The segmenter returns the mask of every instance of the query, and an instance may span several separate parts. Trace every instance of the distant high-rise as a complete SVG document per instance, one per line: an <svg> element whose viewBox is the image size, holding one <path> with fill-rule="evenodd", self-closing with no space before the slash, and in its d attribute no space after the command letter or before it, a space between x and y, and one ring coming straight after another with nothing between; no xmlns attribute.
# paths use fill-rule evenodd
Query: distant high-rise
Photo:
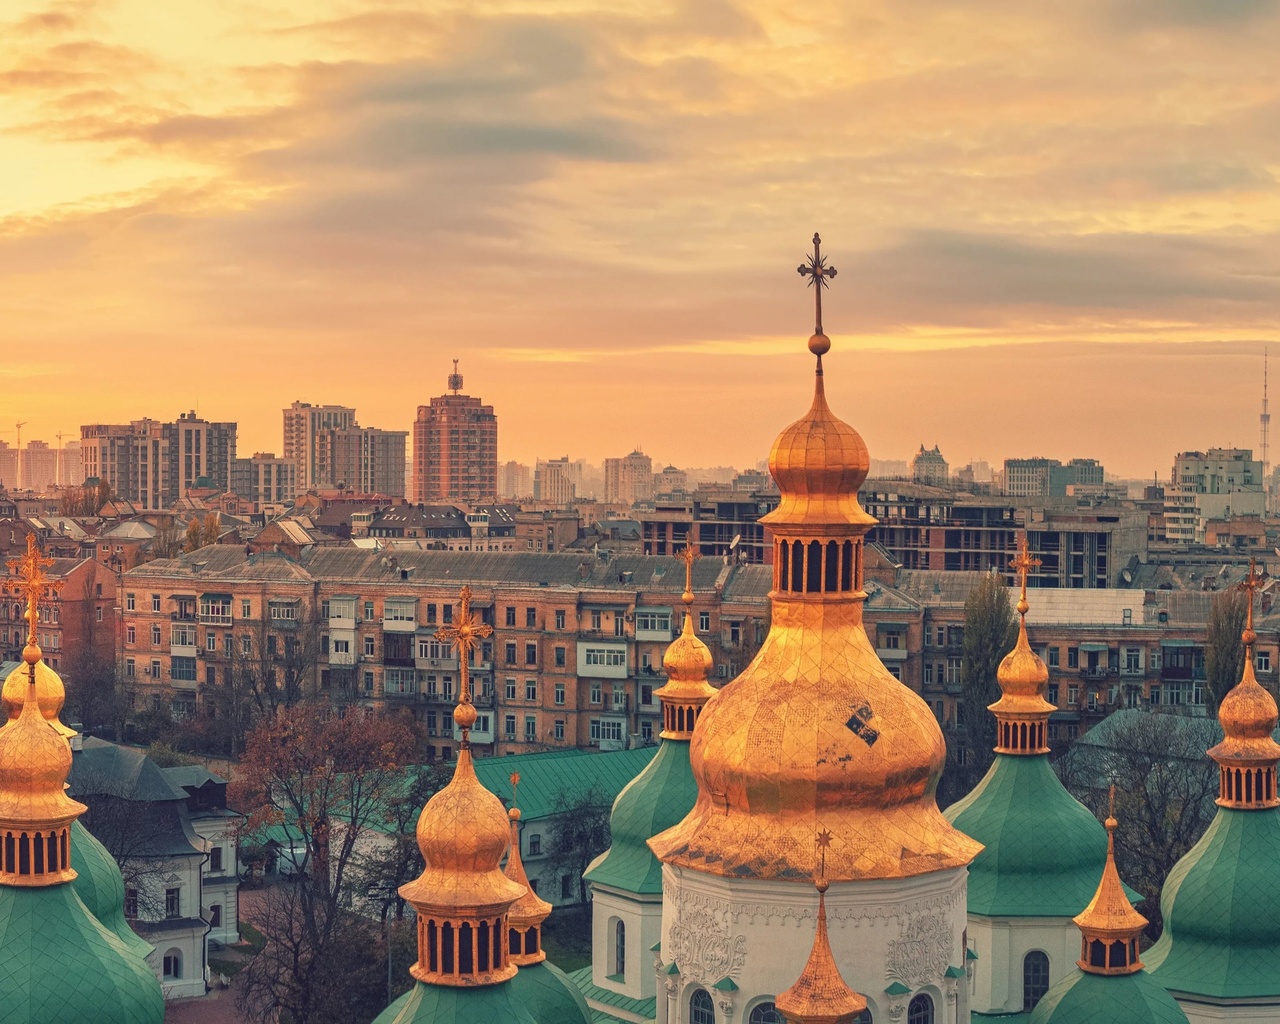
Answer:
<svg viewBox="0 0 1280 1024"><path fill-rule="evenodd" d="M925 450L923 443L911 463L912 478L915 482L934 486L945 487L949 484L949 465L936 445L930 450Z"/></svg>
<svg viewBox="0 0 1280 1024"><path fill-rule="evenodd" d="M284 411L283 457L297 465L296 482L299 493L321 486L329 486L335 483L331 468L323 462L323 446L318 439L322 433L333 430L344 430L356 425L356 413L354 408L331 405L317 405L296 401Z"/></svg>
<svg viewBox="0 0 1280 1024"><path fill-rule="evenodd" d="M498 495L500 499L513 498L523 498L532 495L532 472L530 466L514 461L507 461L500 466L498 472Z"/></svg>
<svg viewBox="0 0 1280 1024"><path fill-rule="evenodd" d="M492 406L484 405L479 398L461 394L463 379L454 360L454 372L448 376L449 394L432 398L429 405L419 406L413 432L413 501L427 503L477 503L495 500L498 494L497 465L497 420Z"/></svg>
<svg viewBox="0 0 1280 1024"><path fill-rule="evenodd" d="M604 465L605 487L605 499L607 503L633 504L637 501L653 499L654 483L651 457L637 450L621 458L606 458Z"/></svg>
<svg viewBox="0 0 1280 1024"><path fill-rule="evenodd" d="M567 505L573 502L576 496L576 486L574 480L574 466L566 456L559 459L537 460L534 477L534 497L537 501L553 503L559 505Z"/></svg>
<svg viewBox="0 0 1280 1024"><path fill-rule="evenodd" d="M257 505L292 502L296 496L296 464L291 460L277 457L272 453L256 453L250 458L237 458L232 467L232 491L238 496Z"/></svg>
<svg viewBox="0 0 1280 1024"><path fill-rule="evenodd" d="M21 452L22 471L21 476L23 488L38 494L46 494L57 481L59 457L58 449L50 447L46 441L32 440L27 443Z"/></svg>
<svg viewBox="0 0 1280 1024"><path fill-rule="evenodd" d="M320 483L343 487L348 490L399 497L405 495L405 452L409 431L391 431L353 425L345 429L322 431L317 442L329 479Z"/></svg>
<svg viewBox="0 0 1280 1024"><path fill-rule="evenodd" d="M236 456L237 423L231 422L209 422L191 412L181 415L176 422L164 423L147 418L124 424L94 424L81 426L81 449L84 478L95 478L110 485L114 494L130 501L142 509L169 509L193 486L208 486L220 491L230 490L231 466Z"/></svg>

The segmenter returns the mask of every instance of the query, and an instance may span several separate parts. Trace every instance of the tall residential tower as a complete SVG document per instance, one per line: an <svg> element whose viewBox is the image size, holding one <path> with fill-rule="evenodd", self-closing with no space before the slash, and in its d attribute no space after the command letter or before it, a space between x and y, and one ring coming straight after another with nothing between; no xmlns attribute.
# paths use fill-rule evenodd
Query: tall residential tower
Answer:
<svg viewBox="0 0 1280 1024"><path fill-rule="evenodd" d="M480 398L461 394L463 379L454 360L454 372L448 376L449 394L432 398L429 405L419 406L413 430L413 470L412 497L415 502L444 503L478 503L496 500L497 494L497 420L492 406L482 404Z"/></svg>

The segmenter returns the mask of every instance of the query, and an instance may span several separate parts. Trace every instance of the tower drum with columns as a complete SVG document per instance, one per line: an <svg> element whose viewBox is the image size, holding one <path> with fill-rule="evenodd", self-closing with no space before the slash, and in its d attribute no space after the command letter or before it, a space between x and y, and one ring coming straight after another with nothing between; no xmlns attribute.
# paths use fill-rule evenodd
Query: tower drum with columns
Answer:
<svg viewBox="0 0 1280 1024"><path fill-rule="evenodd" d="M982 846L950 826L937 807L935 793L946 755L941 731L926 702L892 676L876 656L862 624L863 539L875 521L857 502L858 487L870 470L866 445L854 429L834 416L825 400L822 357L831 346L821 327L821 291L832 274L814 237L814 256L801 268L817 291L817 324L808 346L817 359L814 399L808 413L781 433L770 451L770 470L782 493L779 507L763 519L773 542L772 624L767 638L746 670L707 701L693 732L689 758L698 789L694 807L682 822L650 839L650 848L664 862L659 1024L752 1024L774 1012L774 1001L804 970L817 911L808 894L818 867L817 833L830 832L825 858L827 936L834 960L877 1021L962 1022L969 1019L964 971L967 867Z"/></svg>

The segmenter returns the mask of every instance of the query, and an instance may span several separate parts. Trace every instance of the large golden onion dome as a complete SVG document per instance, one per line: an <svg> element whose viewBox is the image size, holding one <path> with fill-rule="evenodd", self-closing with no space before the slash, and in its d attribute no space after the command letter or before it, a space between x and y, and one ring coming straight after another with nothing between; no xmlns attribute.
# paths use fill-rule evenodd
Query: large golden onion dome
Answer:
<svg viewBox="0 0 1280 1024"><path fill-rule="evenodd" d="M822 385L822 355L830 344L820 332L809 344L818 357L815 397L808 415L785 430L774 446L769 466L782 491L780 506L762 520L773 536L772 628L749 667L707 701L691 739L691 765L699 788L695 806L682 822L649 840L654 852L662 861L717 875L810 880L818 873L813 836L826 828L837 840L826 855L826 877L833 881L910 876L968 864L982 847L945 821L934 795L946 759L942 731L925 701L893 677L877 657L862 624L864 532L876 521L859 506L856 489L868 466L865 444L827 408Z"/></svg>
<svg viewBox="0 0 1280 1024"><path fill-rule="evenodd" d="M65 702L65 687L58 673L42 659L36 663L35 696L41 715L64 739L76 735L76 731L61 723L60 714ZM0 695L0 704L3 708L4 718L0 728L6 727L17 719L22 712L29 684L28 667L24 664L13 670L5 680Z"/></svg>

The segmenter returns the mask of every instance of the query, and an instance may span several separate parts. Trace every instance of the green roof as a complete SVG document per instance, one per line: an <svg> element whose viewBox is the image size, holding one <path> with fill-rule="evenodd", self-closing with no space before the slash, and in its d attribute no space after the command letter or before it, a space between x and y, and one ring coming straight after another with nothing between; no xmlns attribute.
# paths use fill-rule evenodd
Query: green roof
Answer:
<svg viewBox="0 0 1280 1024"><path fill-rule="evenodd" d="M491 985L465 987L436 985L415 982L412 988L394 1001L374 1019L373 1024L556 1024L550 1020L539 1020L523 999L520 991L510 982Z"/></svg>
<svg viewBox="0 0 1280 1024"><path fill-rule="evenodd" d="M516 976L509 983L519 998L530 1010L534 1018L542 1024L592 1024L592 1014L580 990L565 973L546 960L537 964L520 967Z"/></svg>
<svg viewBox="0 0 1280 1024"><path fill-rule="evenodd" d="M1160 899L1165 931L1143 958L1153 977L1167 989L1184 994L1226 999L1280 996L1280 873L1275 865L1280 848L1280 810L1243 810L1220 808L1205 834L1170 872Z"/></svg>
<svg viewBox="0 0 1280 1024"><path fill-rule="evenodd" d="M1105 976L1086 973L1077 969L1050 987L1029 1017L1030 1024L1187 1024L1187 1017L1168 991L1144 971L1126 975Z"/></svg>
<svg viewBox="0 0 1280 1024"><path fill-rule="evenodd" d="M589 1003L602 1007L621 1011L625 1016L618 1019L631 1020L638 1018L645 1020L653 1020L656 1016L656 997L637 999L595 985L592 980L592 967L590 965L568 973L569 979L577 986Z"/></svg>
<svg viewBox="0 0 1280 1024"><path fill-rule="evenodd" d="M987 774L970 794L943 812L945 817L957 828L985 846L969 867L968 912L976 915L1022 917L1073 917L1088 905L1097 889L1106 857L1107 837L1103 825L1063 787L1045 756L998 755Z"/></svg>
<svg viewBox="0 0 1280 1024"><path fill-rule="evenodd" d="M576 749L564 751L475 759L474 764L477 777L485 787L509 804L511 789L509 779L513 771L521 774L518 797L522 821L527 822L561 813L565 810L561 798L567 797L570 803L595 789L602 799L612 802L618 794L653 758L658 747L644 747L616 752L590 752Z"/></svg>
<svg viewBox="0 0 1280 1024"><path fill-rule="evenodd" d="M0 1004L6 1024L52 1024L56 1022L91 1021L95 1024L161 1024L165 1012L160 983L145 961L134 954L88 911L70 883L33 888L0 886Z"/></svg>
<svg viewBox="0 0 1280 1024"><path fill-rule="evenodd" d="M696 799L697 786L690 767L689 742L664 740L645 768L618 794L611 817L611 846L595 859L583 875L588 881L613 887L632 893L661 895L661 863L646 845L649 838L679 823L692 808Z"/></svg>
<svg viewBox="0 0 1280 1024"><path fill-rule="evenodd" d="M76 819L70 828L71 864L78 876L71 882L76 893L95 917L121 940L138 958L146 958L154 948L134 932L124 917L123 903L125 891L121 872L111 853Z"/></svg>

